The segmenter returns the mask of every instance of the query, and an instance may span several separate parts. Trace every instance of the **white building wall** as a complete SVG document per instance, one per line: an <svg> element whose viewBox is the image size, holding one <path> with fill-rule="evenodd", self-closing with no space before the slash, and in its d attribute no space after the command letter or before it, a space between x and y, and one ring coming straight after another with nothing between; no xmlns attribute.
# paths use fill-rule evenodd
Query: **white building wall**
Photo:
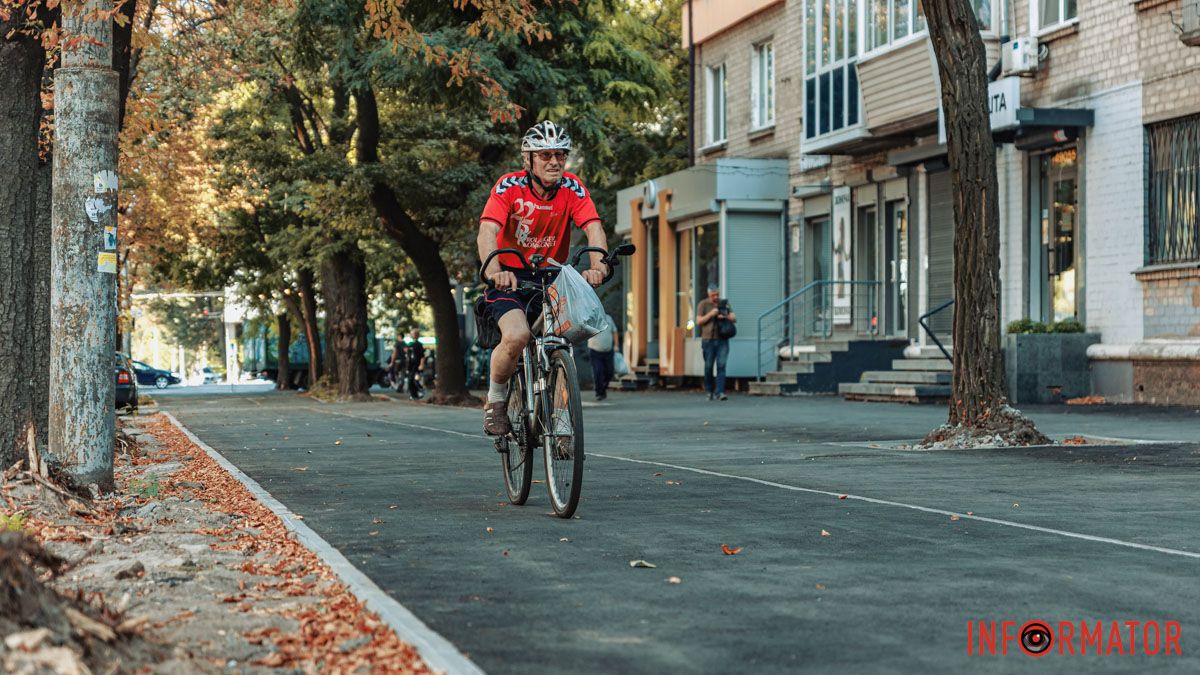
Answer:
<svg viewBox="0 0 1200 675"><path fill-rule="evenodd" d="M1091 97L1083 104L1095 110L1095 126L1087 131L1084 152L1083 214L1086 320L1088 330L1100 332L1104 343L1129 344L1143 338L1143 292L1132 272L1144 264L1144 142L1142 122L1142 86L1136 82Z"/></svg>
<svg viewBox="0 0 1200 675"><path fill-rule="evenodd" d="M1026 179L1024 168L1026 155L1016 150L1012 144L1003 144L997 150L997 175L999 188L1000 216L1000 263L1001 323L1002 331L1011 321L1025 317L1024 289L1027 283L1023 262L1023 255L1026 226L1024 194Z"/></svg>

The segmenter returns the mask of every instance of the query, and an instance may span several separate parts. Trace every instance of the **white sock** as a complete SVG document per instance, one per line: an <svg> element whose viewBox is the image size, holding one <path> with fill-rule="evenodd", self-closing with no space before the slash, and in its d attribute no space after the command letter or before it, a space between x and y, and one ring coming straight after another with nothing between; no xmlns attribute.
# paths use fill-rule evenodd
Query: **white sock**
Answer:
<svg viewBox="0 0 1200 675"><path fill-rule="evenodd" d="M488 403L500 402L507 400L508 392L508 383L498 383L493 380L490 380L489 390L487 400Z"/></svg>

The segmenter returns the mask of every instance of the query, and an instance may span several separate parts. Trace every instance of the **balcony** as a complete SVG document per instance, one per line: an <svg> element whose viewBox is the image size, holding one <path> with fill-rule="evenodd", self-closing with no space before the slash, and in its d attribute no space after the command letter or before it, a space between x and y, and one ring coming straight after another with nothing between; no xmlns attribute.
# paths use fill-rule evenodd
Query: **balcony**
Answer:
<svg viewBox="0 0 1200 675"><path fill-rule="evenodd" d="M862 55L857 65L863 101L865 126L871 137L883 145L906 142L914 136L937 130L940 99L940 85L935 58L928 36L921 34L916 38ZM987 64L994 64L999 58L998 40L984 36Z"/></svg>

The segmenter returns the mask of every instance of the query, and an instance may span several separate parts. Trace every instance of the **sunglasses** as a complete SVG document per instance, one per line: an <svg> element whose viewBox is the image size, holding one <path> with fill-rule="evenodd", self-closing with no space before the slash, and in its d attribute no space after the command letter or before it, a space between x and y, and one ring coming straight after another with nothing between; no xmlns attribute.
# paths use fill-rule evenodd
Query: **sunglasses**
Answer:
<svg viewBox="0 0 1200 675"><path fill-rule="evenodd" d="M540 151L535 154L544 162L548 162L554 160L561 162L565 161L567 157L567 152L561 151Z"/></svg>

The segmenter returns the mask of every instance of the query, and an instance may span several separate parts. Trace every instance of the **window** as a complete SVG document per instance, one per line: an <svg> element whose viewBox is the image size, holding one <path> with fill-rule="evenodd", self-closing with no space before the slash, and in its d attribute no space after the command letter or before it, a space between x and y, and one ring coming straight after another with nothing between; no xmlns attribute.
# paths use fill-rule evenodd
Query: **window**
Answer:
<svg viewBox="0 0 1200 675"><path fill-rule="evenodd" d="M874 50L905 39L911 36L924 34L926 27L926 21L921 0L864 0L864 21L868 24L865 34L865 51ZM992 0L968 0L975 12L980 29L986 31L993 31Z"/></svg>
<svg viewBox="0 0 1200 675"><path fill-rule="evenodd" d="M858 53L858 18L857 3L853 0L805 0L806 40L805 85L805 138L809 139L857 125L860 121L857 71L854 62Z"/></svg>
<svg viewBox="0 0 1200 675"><path fill-rule="evenodd" d="M1147 190L1148 264L1200 261L1200 114L1188 117L1147 126L1148 171Z"/></svg>
<svg viewBox="0 0 1200 675"><path fill-rule="evenodd" d="M1077 0L1031 0L1031 14L1034 24L1039 32L1052 28L1058 25L1076 20L1078 16L1078 5Z"/></svg>
<svg viewBox="0 0 1200 675"><path fill-rule="evenodd" d="M775 123L775 109L774 56L773 43L767 42L754 47L752 58L752 127L756 129L768 127Z"/></svg>
<svg viewBox="0 0 1200 675"><path fill-rule="evenodd" d="M725 114L726 110L725 93L725 65L707 68L707 100L706 104L707 116L707 146L726 141L726 125Z"/></svg>

